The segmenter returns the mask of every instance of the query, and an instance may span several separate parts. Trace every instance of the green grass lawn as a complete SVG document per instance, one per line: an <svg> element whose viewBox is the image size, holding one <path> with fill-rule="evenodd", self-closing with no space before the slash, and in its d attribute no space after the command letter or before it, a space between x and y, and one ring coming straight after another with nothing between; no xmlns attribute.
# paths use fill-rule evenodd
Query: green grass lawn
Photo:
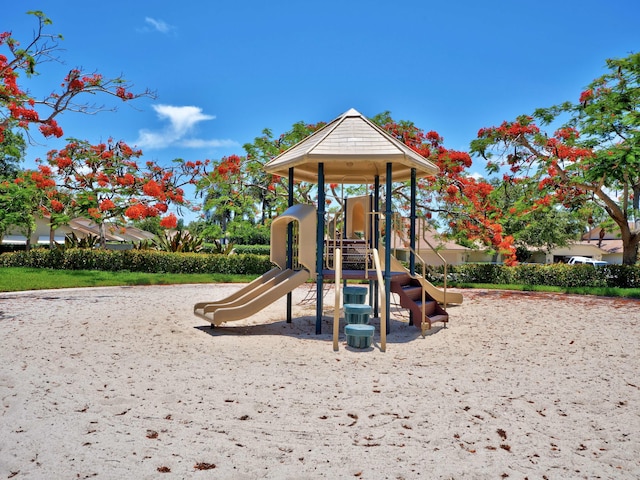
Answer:
<svg viewBox="0 0 640 480"><path fill-rule="evenodd" d="M640 299L640 289L636 288L631 288L627 289L608 287L562 287L538 285L491 284L458 284L457 287L464 288L476 288L506 290L527 291L541 292L562 293L585 295L590 295L614 297L632 298L636 298Z"/></svg>
<svg viewBox="0 0 640 480"><path fill-rule="evenodd" d="M0 292L48 289L111 286L154 285L213 283L243 283L252 281L256 276L242 275L204 274L179 274L124 272L114 272L87 270L62 270L27 268L0 268Z"/></svg>
<svg viewBox="0 0 640 480"><path fill-rule="evenodd" d="M9 268L0 268L0 292L21 291L47 289L110 286L157 285L213 283L247 283L255 279L256 275L202 274L178 274L127 272L113 272L89 270L61 270L11 267ZM640 289L600 288L566 288L545 286L480 284L457 284L455 287L548 292L633 298L640 298Z"/></svg>

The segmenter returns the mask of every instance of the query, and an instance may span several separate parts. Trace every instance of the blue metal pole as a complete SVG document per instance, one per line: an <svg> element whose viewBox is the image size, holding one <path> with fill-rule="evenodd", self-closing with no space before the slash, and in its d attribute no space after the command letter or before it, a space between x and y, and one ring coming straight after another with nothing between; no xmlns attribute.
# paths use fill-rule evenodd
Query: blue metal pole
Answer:
<svg viewBox="0 0 640 480"><path fill-rule="evenodd" d="M373 210L376 214L373 216L374 240L374 246L377 250L379 247L379 219L378 212L380 212L380 178L377 174L374 179L374 206ZM374 311L373 313L375 317L378 317L379 302L379 295L378 284L377 279L374 280L375 292Z"/></svg>
<svg viewBox="0 0 640 480"><path fill-rule="evenodd" d="M390 329L390 304L391 282L391 248L392 198L392 163L387 163L386 170L386 195L385 226L385 271L384 275L385 279L385 304L386 322L387 334Z"/></svg>
<svg viewBox="0 0 640 480"><path fill-rule="evenodd" d="M287 269L293 269L293 224L290 222L287 227ZM288 185L288 206L291 207L294 203L294 195L293 191L294 187L294 167L289 168ZM290 291L287 295L287 323L292 323L292 294Z"/></svg>
<svg viewBox="0 0 640 480"><path fill-rule="evenodd" d="M411 247L410 256L410 272L412 276L415 272L415 253L416 243L415 239L416 233L416 191L417 193L416 168L411 168L411 176L410 193L411 197L410 214L410 249ZM410 311L409 322L410 326L414 324L413 312Z"/></svg>
<svg viewBox="0 0 640 480"><path fill-rule="evenodd" d="M324 254L325 204L324 163L318 163L318 197L317 220L317 255L316 259L317 287L316 329L316 334L321 334L323 310L323 264Z"/></svg>

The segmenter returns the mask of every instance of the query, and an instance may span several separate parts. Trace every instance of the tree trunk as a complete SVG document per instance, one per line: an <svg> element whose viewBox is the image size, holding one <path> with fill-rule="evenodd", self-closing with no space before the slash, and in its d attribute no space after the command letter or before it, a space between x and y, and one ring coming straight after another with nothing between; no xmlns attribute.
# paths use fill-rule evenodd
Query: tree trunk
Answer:
<svg viewBox="0 0 640 480"><path fill-rule="evenodd" d="M628 265L635 265L638 259L638 248L640 241L640 231L636 230L632 231L628 222L623 223L625 224L619 224L621 231L621 236L623 243L623 264Z"/></svg>
<svg viewBox="0 0 640 480"><path fill-rule="evenodd" d="M29 228L26 233L26 244L25 249L28 253L31 249L31 240L32 230L33 229Z"/></svg>
<svg viewBox="0 0 640 480"><path fill-rule="evenodd" d="M628 265L635 265L638 259L638 249L640 238L640 236L637 232L636 234L631 236L631 237L627 242L623 241L623 264Z"/></svg>
<svg viewBox="0 0 640 480"><path fill-rule="evenodd" d="M105 231L106 231L105 223L103 222L99 224L100 240L100 245L102 249L106 249L106 235Z"/></svg>

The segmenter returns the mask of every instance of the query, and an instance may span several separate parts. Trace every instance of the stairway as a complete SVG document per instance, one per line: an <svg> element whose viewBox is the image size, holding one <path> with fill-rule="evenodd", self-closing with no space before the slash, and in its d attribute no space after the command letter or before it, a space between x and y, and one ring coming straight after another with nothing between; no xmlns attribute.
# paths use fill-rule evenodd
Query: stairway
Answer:
<svg viewBox="0 0 640 480"><path fill-rule="evenodd" d="M423 288L418 280L413 278L408 274L401 274L392 276L391 285L391 292L397 294L400 300L400 306L410 310L416 326L421 329L423 336L425 330L431 329L432 323L442 322L446 325L449 319L447 312L425 291L425 301L424 308L425 317L423 322L420 321L422 314L422 300Z"/></svg>

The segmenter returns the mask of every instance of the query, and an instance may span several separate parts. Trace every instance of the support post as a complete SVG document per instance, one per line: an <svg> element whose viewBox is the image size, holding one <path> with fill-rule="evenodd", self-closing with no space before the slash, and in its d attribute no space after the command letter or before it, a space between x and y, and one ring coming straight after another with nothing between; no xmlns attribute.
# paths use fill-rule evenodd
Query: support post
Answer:
<svg viewBox="0 0 640 480"><path fill-rule="evenodd" d="M386 166L386 198L385 221L385 271L384 275L385 283L385 300L386 328L387 334L390 329L390 304L391 282L391 242L392 220L392 163L388 162Z"/></svg>
<svg viewBox="0 0 640 480"><path fill-rule="evenodd" d="M316 261L317 287L316 326L316 334L321 334L323 310L323 270L324 248L325 212L325 202L324 165L321 161L318 165L318 198L317 221L317 252Z"/></svg>
<svg viewBox="0 0 640 480"><path fill-rule="evenodd" d="M412 167L411 172L410 195L411 200L410 211L410 230L409 234L410 238L410 259L409 266L411 275L414 275L415 271L415 259L416 239L415 241L416 233L416 202L417 180L416 169ZM410 309L409 316L409 324L413 325L414 323L413 313Z"/></svg>
<svg viewBox="0 0 640 480"><path fill-rule="evenodd" d="M374 248L379 249L379 233L380 229L379 226L380 198L380 178L377 174L374 179L374 205L372 210L374 213L373 217L374 241ZM374 287L375 296L373 316L378 317L379 313L379 292L377 284L377 280L374 280L375 289Z"/></svg>
<svg viewBox="0 0 640 480"><path fill-rule="evenodd" d="M287 227L287 269L293 269L293 224L290 222ZM294 205L294 195L293 191L294 187L294 167L289 168L288 185L288 208ZM287 293L287 312L286 323L292 323L292 292Z"/></svg>

